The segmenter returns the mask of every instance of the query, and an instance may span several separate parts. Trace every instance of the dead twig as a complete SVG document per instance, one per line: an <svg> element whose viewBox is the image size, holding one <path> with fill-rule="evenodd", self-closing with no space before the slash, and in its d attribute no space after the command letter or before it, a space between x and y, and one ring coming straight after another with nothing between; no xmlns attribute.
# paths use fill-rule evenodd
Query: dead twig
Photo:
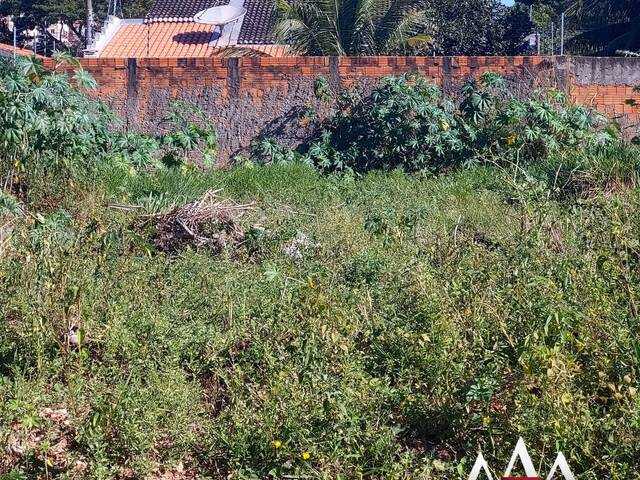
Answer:
<svg viewBox="0 0 640 480"><path fill-rule="evenodd" d="M227 199L222 198L219 193L223 190L219 189L207 192L199 199L193 202L173 209L167 212L149 216L149 221L156 229L154 240L155 246L160 250L169 253L176 253L188 246L196 248L208 248L216 251L220 251L229 245L237 247L244 242L245 232L240 223L241 218L255 207L255 203L236 204Z"/></svg>

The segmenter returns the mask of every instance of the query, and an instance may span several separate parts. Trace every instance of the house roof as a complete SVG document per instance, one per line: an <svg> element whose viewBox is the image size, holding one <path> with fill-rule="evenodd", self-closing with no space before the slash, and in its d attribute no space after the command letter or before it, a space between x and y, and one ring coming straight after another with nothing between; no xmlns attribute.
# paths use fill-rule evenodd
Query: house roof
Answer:
<svg viewBox="0 0 640 480"><path fill-rule="evenodd" d="M244 17L237 41L238 44L249 45L274 43L272 32L275 21L274 8L275 0L245 0L238 3L247 8L247 13ZM145 23L174 22L180 23L192 21L196 13L208 8L228 4L230 0L155 0L145 19Z"/></svg>
<svg viewBox="0 0 640 480"><path fill-rule="evenodd" d="M245 0L244 6L247 10L238 41L239 44L267 44L274 43L273 30L275 23L275 7L274 0Z"/></svg>
<svg viewBox="0 0 640 480"><path fill-rule="evenodd" d="M14 47L11 45L0 43L0 57L11 58L14 56ZM22 48L15 48L15 54L19 56L34 56L44 58L40 55L34 55L34 51Z"/></svg>
<svg viewBox="0 0 640 480"><path fill-rule="evenodd" d="M156 0L145 17L146 22L164 22L177 21L181 22L188 21L192 21L195 14L208 8L225 4L229 2L223 0Z"/></svg>
<svg viewBox="0 0 640 480"><path fill-rule="evenodd" d="M87 50L87 56L114 58L156 58L161 57L172 58L227 56L287 56L291 54L288 46L275 44L272 33L275 22L275 0L156 0L145 19L121 19L110 16L92 48ZM246 15L238 20L221 27L199 23L194 20L195 14L213 6L230 4L247 8Z"/></svg>
<svg viewBox="0 0 640 480"><path fill-rule="evenodd" d="M211 25L198 24L193 22L159 22L148 24L123 24L105 49L100 53L100 57L113 58L178 58L201 57L230 56L271 56L278 57L290 55L288 46L283 45L267 44L217 45L211 41L217 35L215 26Z"/></svg>

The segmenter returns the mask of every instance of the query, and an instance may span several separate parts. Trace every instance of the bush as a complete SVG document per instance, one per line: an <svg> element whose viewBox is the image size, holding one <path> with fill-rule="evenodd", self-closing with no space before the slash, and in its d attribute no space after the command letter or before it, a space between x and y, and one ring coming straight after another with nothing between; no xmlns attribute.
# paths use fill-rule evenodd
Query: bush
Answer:
<svg viewBox="0 0 640 480"><path fill-rule="evenodd" d="M252 159L263 165L282 163L287 163L302 160L302 156L297 152L288 147L281 145L275 138L264 138L255 145L252 150Z"/></svg>
<svg viewBox="0 0 640 480"><path fill-rule="evenodd" d="M318 138L308 146L308 156L315 163L325 170L337 170L350 169L361 172L373 169L402 167L408 170L429 172L445 168L453 163L464 146L460 136L460 131L452 102L443 98L438 88L423 78L416 75L385 78L382 84L369 97L363 97L360 91L352 90L340 96L335 113L323 126Z"/></svg>
<svg viewBox="0 0 640 480"><path fill-rule="evenodd" d="M217 149L217 135L201 110L182 101L172 104L165 122L168 127L166 134L155 137L135 132L120 132L117 120L103 104L88 97L86 91L95 88L96 84L92 77L71 58L60 54L53 68L47 70L37 58L22 58L0 61L0 175L8 179L7 185L15 184L14 189L23 189L33 181L48 181L49 175L84 176L99 169L105 172L121 169L128 171L155 169L184 164L193 158L209 166L214 166ZM77 72L71 77L60 71L66 63L71 63Z"/></svg>
<svg viewBox="0 0 640 480"><path fill-rule="evenodd" d="M63 170L84 169L97 162L98 158L108 151L110 124L113 118L103 105L90 99L71 85L69 77L57 71L44 69L40 61L34 58L21 58L14 61L0 61L0 144L2 148L0 158L2 173L13 171L30 175L43 170ZM96 82L81 69L72 77L80 89L93 88Z"/></svg>
<svg viewBox="0 0 640 480"><path fill-rule="evenodd" d="M165 151L163 163L169 166L182 165L188 162L190 156L195 154L203 163L204 167L215 167L218 143L217 132L208 120L205 112L197 106L183 101L173 101L170 106L169 111L163 122L168 124L170 131L159 139Z"/></svg>
<svg viewBox="0 0 640 480"><path fill-rule="evenodd" d="M617 128L596 112L571 103L565 94L553 89L541 89L528 99L514 98L503 78L493 73L487 73L478 81L469 81L463 88L457 109L452 99L444 97L437 86L414 74L387 78L367 97L357 90L351 90L340 97L333 115L321 125L319 132L306 147L308 159L326 170L351 170L361 172L373 169L400 167L408 171L435 173L456 166L467 166L480 162L506 162L539 160L562 148L585 149L595 146L612 144L619 136Z"/></svg>
<svg viewBox="0 0 640 480"><path fill-rule="evenodd" d="M572 103L564 93L552 88L539 89L529 98L516 98L511 92L508 85L501 76L494 73L488 73L483 75L479 81L472 80L466 83L462 89L460 112L469 133L469 149L467 161L527 161L544 159L551 153L563 148L585 150L597 146L612 144L619 137L619 130L600 113Z"/></svg>

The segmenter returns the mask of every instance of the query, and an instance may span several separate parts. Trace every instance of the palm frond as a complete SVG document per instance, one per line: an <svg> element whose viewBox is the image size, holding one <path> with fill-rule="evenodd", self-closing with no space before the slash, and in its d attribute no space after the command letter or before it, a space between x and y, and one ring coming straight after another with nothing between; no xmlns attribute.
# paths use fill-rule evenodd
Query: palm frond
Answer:
<svg viewBox="0 0 640 480"><path fill-rule="evenodd" d="M394 26L388 30L383 31L384 37L379 40L383 47L383 53L392 53L401 50L406 54L405 50L408 45L408 41L418 33L426 33L424 32L419 32L419 28L424 28L428 20L426 13L422 11L414 11L407 14L398 22Z"/></svg>
<svg viewBox="0 0 640 480"><path fill-rule="evenodd" d="M384 14L378 19L375 30L376 34L376 43L382 46L384 54L403 46L406 46L407 39L418 33L424 33L419 31L420 27L424 27L427 22L427 14L425 10L421 8L419 0L393 0Z"/></svg>
<svg viewBox="0 0 640 480"><path fill-rule="evenodd" d="M640 3L636 0L572 0L569 4L567 11L569 14L579 17L584 17L587 15L594 16L600 14L603 19L612 18L616 18L619 20L626 20L640 15Z"/></svg>
<svg viewBox="0 0 640 480"><path fill-rule="evenodd" d="M376 54L376 42L375 38L376 20L382 16L388 6L388 0L359 0L361 1L352 3L357 4L353 25L354 37L352 43L352 49L363 54Z"/></svg>
<svg viewBox="0 0 640 480"><path fill-rule="evenodd" d="M290 44L293 50L304 54L327 55L370 55L387 52L399 46L415 33L419 31L419 24L425 25L425 9L420 7L426 0L277 0L277 20L275 30L276 39L280 42Z"/></svg>
<svg viewBox="0 0 640 480"><path fill-rule="evenodd" d="M315 2L277 0L276 6L277 20L274 30L274 36L279 42L289 44L294 51L303 54L314 54L341 55L341 47L335 33L335 26L331 20L331 16L326 10L327 6L326 0Z"/></svg>

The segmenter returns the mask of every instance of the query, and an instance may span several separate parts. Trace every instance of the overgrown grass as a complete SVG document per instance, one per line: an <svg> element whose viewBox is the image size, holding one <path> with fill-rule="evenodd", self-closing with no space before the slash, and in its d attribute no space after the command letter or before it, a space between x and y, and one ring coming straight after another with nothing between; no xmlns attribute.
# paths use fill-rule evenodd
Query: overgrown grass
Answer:
<svg viewBox="0 0 640 480"><path fill-rule="evenodd" d="M153 175L111 171L94 184L58 184L59 197L51 203L47 182L32 190L26 218L6 211L1 218L12 218L12 240L0 257L0 441L9 452L0 458L0 472L19 471L32 478L159 478L168 471L178 478L386 478L463 479L480 447L498 471L505 467L517 436L524 435L536 462L544 457L545 472L561 448L580 479L640 479L640 398L637 394L640 357L638 318L640 231L637 148L621 147L580 157L557 156L527 169L485 166L426 180L399 172L323 176L309 166L295 163L200 173L186 169L166 170ZM244 220L247 230L256 231L243 246L216 256L202 250L186 250L174 258L154 251L136 218L196 199L208 190L219 189L236 202L256 201L257 208ZM283 249L302 233L301 259L295 261ZM69 326L78 327L79 346L69 341ZM131 211L109 207L112 203L145 207Z"/></svg>

